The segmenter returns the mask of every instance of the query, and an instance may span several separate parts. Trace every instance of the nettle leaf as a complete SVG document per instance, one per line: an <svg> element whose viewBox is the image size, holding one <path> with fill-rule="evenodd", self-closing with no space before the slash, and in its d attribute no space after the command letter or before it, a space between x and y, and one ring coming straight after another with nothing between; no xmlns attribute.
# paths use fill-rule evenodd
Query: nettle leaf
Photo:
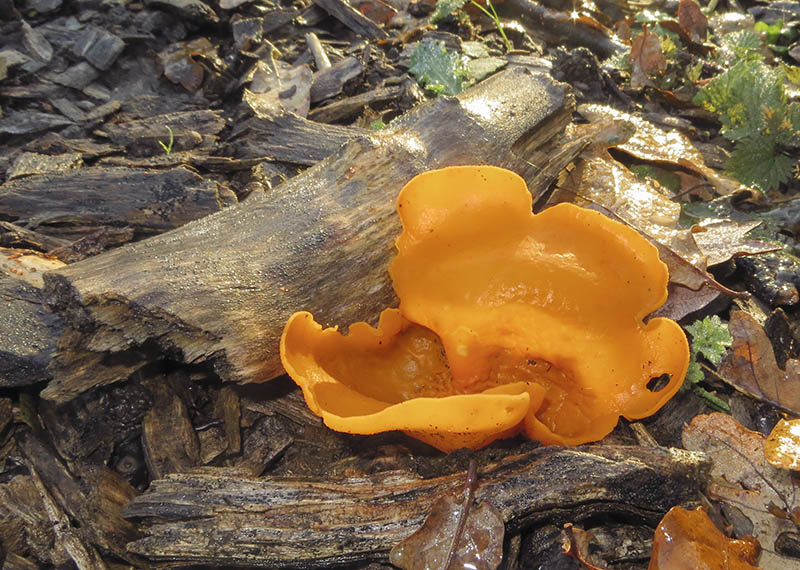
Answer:
<svg viewBox="0 0 800 570"><path fill-rule="evenodd" d="M686 331L692 335L692 352L695 354L701 354L710 362L716 366L720 364L723 355L733 342L733 338L728 329L727 325L720 320L719 316L714 315L705 318L685 327Z"/></svg>
<svg viewBox="0 0 800 570"><path fill-rule="evenodd" d="M693 102L718 115L723 127L721 133L728 139L736 141L759 134L766 126L764 109L784 110L786 104L786 97L783 86L784 73L781 68L772 69L759 61L739 61L739 62L700 90Z"/></svg>
<svg viewBox="0 0 800 570"><path fill-rule="evenodd" d="M776 188L782 183L790 179L796 161L789 156L783 153L777 143L777 136L756 136L740 141L735 147L725 165L726 170L734 177L743 183L753 185L764 191Z"/></svg>
<svg viewBox="0 0 800 570"><path fill-rule="evenodd" d="M431 23L434 23L441 19L446 17L463 8L468 0L438 0L436 3L435 10L430 19Z"/></svg>
<svg viewBox="0 0 800 570"><path fill-rule="evenodd" d="M718 62L726 66L736 61L744 60L749 61L757 61L762 60L764 56L761 51L762 45L762 41L760 36L751 30L741 30L726 34L720 38L720 45L717 58Z"/></svg>
<svg viewBox="0 0 800 570"><path fill-rule="evenodd" d="M468 74L460 54L448 51L445 47L444 42L426 39L420 42L411 57L409 72L417 77L419 83L436 94L455 95L463 91L464 87L464 78Z"/></svg>

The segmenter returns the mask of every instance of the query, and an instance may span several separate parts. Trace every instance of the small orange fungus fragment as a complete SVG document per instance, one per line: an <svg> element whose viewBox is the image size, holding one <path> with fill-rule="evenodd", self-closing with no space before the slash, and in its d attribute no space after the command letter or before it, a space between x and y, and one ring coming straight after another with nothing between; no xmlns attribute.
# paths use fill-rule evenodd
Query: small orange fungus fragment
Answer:
<svg viewBox="0 0 800 570"><path fill-rule="evenodd" d="M389 269L401 306L383 311L377 329L363 323L352 324L346 337L334 329L322 329L306 311L292 315L281 338L281 357L286 370L303 390L307 405L334 430L363 435L399 429L442 450L480 447L523 430L528 437L549 444L575 445L601 439L613 429L621 415L635 420L655 413L681 387L690 357L686 337L676 322L661 318L642 320L666 300L668 273L655 248L631 228L596 213L565 203L533 215L532 200L523 180L511 171L489 166L462 166L423 173L409 182L399 194L398 207L404 229L396 243L398 254ZM653 378L669 377L664 386L654 387Z"/></svg>
<svg viewBox="0 0 800 570"><path fill-rule="evenodd" d="M760 552L760 545L755 538L732 539L725 536L711 521L703 508L688 510L676 505L665 515L656 530L652 555L648 570L753 570L759 568L754 565Z"/></svg>

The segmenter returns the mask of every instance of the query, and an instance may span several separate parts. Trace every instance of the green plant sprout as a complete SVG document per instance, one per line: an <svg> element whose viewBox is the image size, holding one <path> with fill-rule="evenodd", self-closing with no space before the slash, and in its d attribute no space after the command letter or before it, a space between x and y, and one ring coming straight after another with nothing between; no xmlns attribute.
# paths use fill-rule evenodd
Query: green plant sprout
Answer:
<svg viewBox="0 0 800 570"><path fill-rule="evenodd" d="M492 0L486 0L486 3L488 10L474 0L470 0L471 4L480 10L494 21L497 28L503 39L507 51L511 49L512 45L505 32L499 17L491 1Z"/></svg>
<svg viewBox="0 0 800 570"><path fill-rule="evenodd" d="M456 95L465 89L464 81L467 71L459 54L447 51L444 42L425 39L420 42L411 56L409 72L415 76L421 85L435 94Z"/></svg>
<svg viewBox="0 0 800 570"><path fill-rule="evenodd" d="M685 381L682 390L691 389L712 408L729 414L730 406L720 398L698 384L706 377L698 360L700 354L716 367L720 364L723 354L732 343L733 339L725 323L720 320L719 316L715 315L696 321L684 329L693 337L690 349L690 361Z"/></svg>
<svg viewBox="0 0 800 570"><path fill-rule="evenodd" d="M174 135L173 131L170 126L167 125L166 128L169 133L169 140L168 145L159 140L158 142L161 146L167 155L170 155L173 147L174 141Z"/></svg>
<svg viewBox="0 0 800 570"><path fill-rule="evenodd" d="M474 0L469 0L471 4L481 11L494 22L503 40L507 50L511 49L512 45L505 32L503 26L491 0L485 0L488 9ZM436 10L431 18L431 23L435 23L436 21L453 13L463 8L467 0L438 0L436 6Z"/></svg>

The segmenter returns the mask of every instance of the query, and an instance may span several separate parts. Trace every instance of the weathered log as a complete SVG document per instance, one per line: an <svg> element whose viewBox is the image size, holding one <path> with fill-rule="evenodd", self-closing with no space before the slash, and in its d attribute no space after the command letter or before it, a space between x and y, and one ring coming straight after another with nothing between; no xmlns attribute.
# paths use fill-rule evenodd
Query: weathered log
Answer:
<svg viewBox="0 0 800 570"><path fill-rule="evenodd" d="M282 478L247 479L210 473L176 474L154 482L147 493L135 498L126 508L124 516L143 520L147 537L129 544L128 549L153 561L170 561L186 564L272 567L323 567L344 563L386 559L389 548L419 528L436 497L464 486L464 473L421 480L393 470L365 478L337 480ZM574 449L546 447L507 457L480 470L476 500L491 502L501 512L509 535L542 524L578 523L586 519L612 516L619 520L654 526L670 507L697 500L708 473L709 464L702 454L663 448L592 446Z"/></svg>
<svg viewBox="0 0 800 570"><path fill-rule="evenodd" d="M277 342L287 317L296 310L311 310L324 323L346 325L357 320L375 320L380 310L396 301L387 271L401 223L395 212L395 199L401 187L419 172L455 164L487 163L510 168L532 182L548 161L536 151L566 127L574 105L567 86L520 68L498 74L455 98L441 98L409 112L382 133L362 132L329 158L269 192L174 231L90 258L46 275L47 300L89 341L80 344L90 350L119 352L147 345L177 360L190 363L210 362L225 381L265 381L282 373ZM61 402L88 388L85 380L77 387L71 377L72 361L86 372L85 358L66 353L58 358L65 363L42 396ZM536 196L543 188L531 187Z"/></svg>
<svg viewBox="0 0 800 570"><path fill-rule="evenodd" d="M142 237L175 228L191 220L207 215L235 202L236 198L232 191L215 182L205 180L195 172L183 167L162 171L128 168L84 168L11 180L0 186L0 217L46 234L69 239L77 239L108 226L130 226Z"/></svg>

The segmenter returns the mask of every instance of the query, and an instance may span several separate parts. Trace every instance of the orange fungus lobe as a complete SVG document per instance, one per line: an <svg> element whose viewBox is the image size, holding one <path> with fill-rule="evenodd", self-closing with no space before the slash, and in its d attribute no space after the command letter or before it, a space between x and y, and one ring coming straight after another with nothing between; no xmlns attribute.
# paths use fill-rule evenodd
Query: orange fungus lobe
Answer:
<svg viewBox="0 0 800 570"><path fill-rule="evenodd" d="M622 416L633 419L653 414L680 388L690 359L685 335L675 322L661 318L642 320L666 300L668 274L654 247L633 230L596 212L563 203L534 216L531 211L531 196L521 178L508 170L487 166L462 166L423 173L409 182L399 194L398 207L404 229L396 243L398 254L389 269L401 306L383 311L377 330L362 322L351 325L347 337L317 324L310 313L300 312L290 317L281 340L281 357L288 373L302 387L308 406L334 430L363 434L399 429L444 451L479 447L522 430L529 437L546 443L575 445L604 438ZM651 380L666 375L670 379L662 389L653 392Z"/></svg>

